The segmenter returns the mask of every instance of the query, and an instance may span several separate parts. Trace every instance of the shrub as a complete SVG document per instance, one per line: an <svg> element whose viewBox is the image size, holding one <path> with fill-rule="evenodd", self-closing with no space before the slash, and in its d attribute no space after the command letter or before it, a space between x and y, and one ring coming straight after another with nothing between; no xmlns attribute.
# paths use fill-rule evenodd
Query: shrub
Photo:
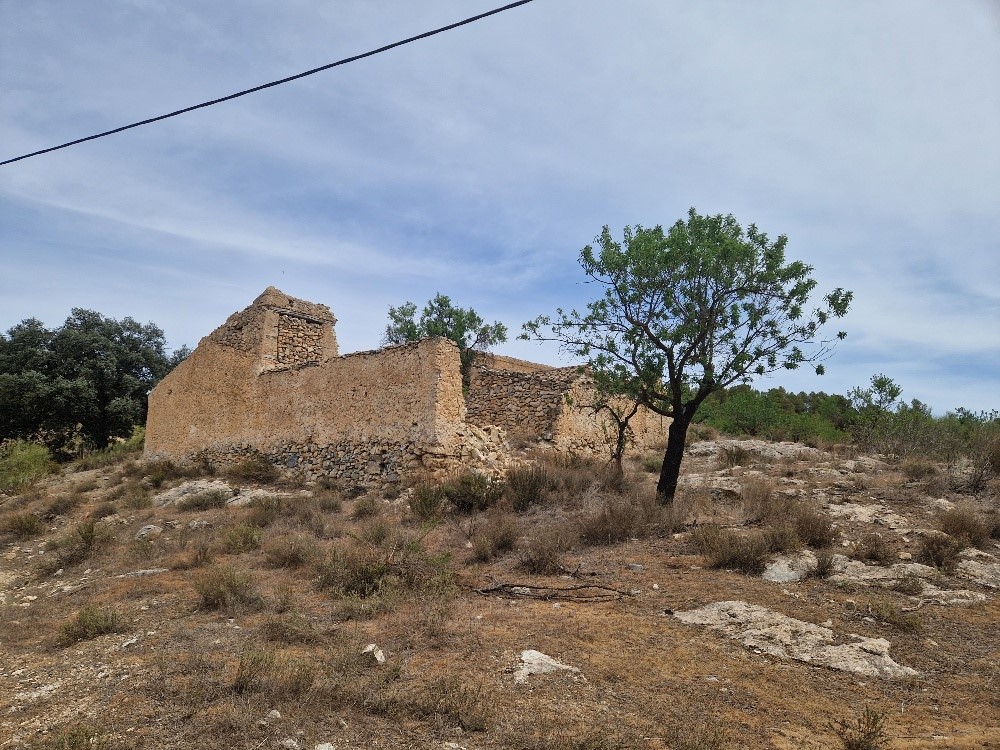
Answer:
<svg viewBox="0 0 1000 750"><path fill-rule="evenodd" d="M580 538L583 542L590 544L610 544L628 539L633 535L643 519L641 509L624 497L611 496L597 511L584 516L579 522Z"/></svg>
<svg viewBox="0 0 1000 750"><path fill-rule="evenodd" d="M73 465L76 471L82 471L101 468L121 463L140 454L144 447L145 431L144 426L138 425L133 427L131 435L128 439L115 442L101 450L89 452Z"/></svg>
<svg viewBox="0 0 1000 750"><path fill-rule="evenodd" d="M734 468L738 466L747 466L751 465L754 459L754 453L739 445L735 445L723 446L717 454L717 462L720 468Z"/></svg>
<svg viewBox="0 0 1000 750"><path fill-rule="evenodd" d="M785 515L784 511L789 503L788 499L783 497L779 500L774 496L775 485L772 479L759 476L744 478L741 484L740 496L743 509L748 518L758 521L766 521Z"/></svg>
<svg viewBox="0 0 1000 750"><path fill-rule="evenodd" d="M511 551L514 547L518 536L518 524L516 518L506 513L494 513L487 517L484 523L476 526L471 535L471 540L474 560L481 562L490 561L502 553Z"/></svg>
<svg viewBox="0 0 1000 750"><path fill-rule="evenodd" d="M984 548L990 541L991 529L985 518L973 508L967 507L956 507L938 514L938 529L943 532L953 537L965 546Z"/></svg>
<svg viewBox="0 0 1000 750"><path fill-rule="evenodd" d="M232 497L231 493L224 490L216 489L211 489L184 498L176 504L178 509L184 511L202 511L226 507L228 500Z"/></svg>
<svg viewBox="0 0 1000 750"><path fill-rule="evenodd" d="M34 750L111 750L116 746L103 729L95 725L83 723L70 725L57 730L43 741L32 746Z"/></svg>
<svg viewBox="0 0 1000 750"><path fill-rule="evenodd" d="M520 550L520 564L528 572L538 574L553 574L563 569L560 563L561 554L571 549L576 540L575 532L567 526L555 526L541 529L531 536Z"/></svg>
<svg viewBox="0 0 1000 750"><path fill-rule="evenodd" d="M244 573L227 566L208 568L194 580L194 587L200 598L201 606L210 610L224 609L230 612L236 612L242 610L259 610L263 605L263 600L250 573Z"/></svg>
<svg viewBox="0 0 1000 750"><path fill-rule="evenodd" d="M351 515L352 519L357 520L375 517L379 515L382 508L382 501L373 495L366 495L359 498L355 501L351 511Z"/></svg>
<svg viewBox="0 0 1000 750"><path fill-rule="evenodd" d="M264 680L271 672L275 663L275 653L270 650L261 650L253 648L248 648L241 653L238 668L231 687L233 693L240 695L260 689Z"/></svg>
<svg viewBox="0 0 1000 750"><path fill-rule="evenodd" d="M802 542L793 523L786 521L765 527L760 533L766 545L768 551L772 553L784 553L798 550L802 547Z"/></svg>
<svg viewBox="0 0 1000 750"><path fill-rule="evenodd" d="M110 516L117 514L117 510L112 502L103 502L96 507L88 516L95 521Z"/></svg>
<svg viewBox="0 0 1000 750"><path fill-rule="evenodd" d="M43 445L22 440L0 442L0 492L19 492L47 474L55 472L58 468L48 449Z"/></svg>
<svg viewBox="0 0 1000 750"><path fill-rule="evenodd" d="M884 565L892 562L895 556L893 549L887 541L879 534L875 532L868 532L863 535L855 545L854 554L856 558L864 561L875 562Z"/></svg>
<svg viewBox="0 0 1000 750"><path fill-rule="evenodd" d="M343 495L338 491L331 488L327 488L320 492L314 494L314 498L319 509L325 512L341 512L343 504Z"/></svg>
<svg viewBox="0 0 1000 750"><path fill-rule="evenodd" d="M928 479L936 475L938 472L937 466L933 463L925 459L911 458L903 461L901 469L905 476L911 481L918 481Z"/></svg>
<svg viewBox="0 0 1000 750"><path fill-rule="evenodd" d="M934 534L923 537L918 555L920 561L944 571L949 572L956 568L958 557L964 546L958 539L942 534Z"/></svg>
<svg viewBox="0 0 1000 750"><path fill-rule="evenodd" d="M233 554L238 554L256 550L261 546L263 534L260 528L245 524L241 524L231 529L227 532L223 542L223 546L226 552Z"/></svg>
<svg viewBox="0 0 1000 750"><path fill-rule="evenodd" d="M120 617L116 611L112 609L102 608L95 605L88 605L81 609L72 619L65 623L60 629L59 641L60 645L69 645L80 641L92 639L102 635L121 631L122 625Z"/></svg>
<svg viewBox="0 0 1000 750"><path fill-rule="evenodd" d="M330 590L341 596L366 598L400 589L421 590L434 578L434 560L427 558L422 548L422 537L408 535L398 529L390 529L387 524L372 524L366 537L357 537L352 545L334 548L320 567L318 582L319 588ZM374 534L376 525L383 530Z"/></svg>
<svg viewBox="0 0 1000 750"><path fill-rule="evenodd" d="M263 453L257 452L229 466L225 473L231 479L242 482L251 482L261 484L272 484L280 477L279 469Z"/></svg>
<svg viewBox="0 0 1000 750"><path fill-rule="evenodd" d="M816 564L808 571L808 575L815 578L824 579L828 578L834 571L834 556L832 552L828 550L819 550L816 554Z"/></svg>
<svg viewBox="0 0 1000 750"><path fill-rule="evenodd" d="M429 484L420 484L413 488L413 493L409 501L409 507L416 518L425 521L437 520L441 517L448 501L446 493L440 486Z"/></svg>
<svg viewBox="0 0 1000 750"><path fill-rule="evenodd" d="M878 603L870 606L869 611L873 616L900 631L911 633L919 633L923 631L923 624L916 612L905 612L896 605L887 603Z"/></svg>
<svg viewBox="0 0 1000 750"><path fill-rule="evenodd" d="M701 553L707 558L710 567L732 569L749 574L761 574L766 567L769 551L769 542L760 531L741 536L732 530L709 524L698 528L692 534L692 540Z"/></svg>
<svg viewBox="0 0 1000 750"><path fill-rule="evenodd" d="M504 489L503 483L493 481L491 477L475 472L467 472L442 485L442 489L448 499L458 512L467 513L485 510L495 505L502 496Z"/></svg>
<svg viewBox="0 0 1000 750"><path fill-rule="evenodd" d="M255 497L251 502L247 518L247 522L252 525L261 528L267 527L275 521L282 513L284 509L284 499L278 496Z"/></svg>
<svg viewBox="0 0 1000 750"><path fill-rule="evenodd" d="M546 467L538 464L513 466L509 469L506 476L504 491L504 495L513 510L521 513L533 504L542 502L546 493L552 489L554 484Z"/></svg>
<svg viewBox="0 0 1000 750"><path fill-rule="evenodd" d="M646 453L641 460L641 467L643 471L655 474L659 474L661 470L663 461L663 455L658 453Z"/></svg>
<svg viewBox="0 0 1000 750"><path fill-rule="evenodd" d="M11 534L19 539L26 539L37 535L41 533L44 527L41 519L32 512L24 511L25 512L16 513L9 515L0 520L0 530Z"/></svg>
<svg viewBox="0 0 1000 750"><path fill-rule="evenodd" d="M816 549L820 549L831 546L837 539L837 532L831 517L817 509L804 504L798 504L794 509L792 519L797 535L807 546Z"/></svg>
<svg viewBox="0 0 1000 750"><path fill-rule="evenodd" d="M843 745L843 750L882 750L888 747L888 739L886 732L885 715L867 706L861 716L853 723L843 720L837 720L827 726L838 736Z"/></svg>
<svg viewBox="0 0 1000 750"><path fill-rule="evenodd" d="M280 535L269 540L265 550L266 562L273 567L298 568L311 564L318 557L319 549L315 540L309 537L300 535Z"/></svg>

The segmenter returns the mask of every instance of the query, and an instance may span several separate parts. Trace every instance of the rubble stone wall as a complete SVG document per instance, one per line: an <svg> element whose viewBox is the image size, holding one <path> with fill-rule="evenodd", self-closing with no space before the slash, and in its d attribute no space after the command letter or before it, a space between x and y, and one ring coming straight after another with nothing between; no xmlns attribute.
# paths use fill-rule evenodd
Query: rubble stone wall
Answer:
<svg viewBox="0 0 1000 750"><path fill-rule="evenodd" d="M466 397L468 422L479 426L496 425L504 428L513 439L552 440L555 426L564 405L565 396L572 383L579 377L578 367L548 368L533 372L499 369L494 369L477 363L472 367L468 393Z"/></svg>

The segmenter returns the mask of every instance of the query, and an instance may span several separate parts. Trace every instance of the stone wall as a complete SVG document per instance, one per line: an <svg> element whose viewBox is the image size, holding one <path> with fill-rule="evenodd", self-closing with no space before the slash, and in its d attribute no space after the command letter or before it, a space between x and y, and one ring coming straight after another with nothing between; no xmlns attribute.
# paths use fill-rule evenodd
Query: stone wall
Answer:
<svg viewBox="0 0 1000 750"><path fill-rule="evenodd" d="M479 426L496 425L504 428L511 437L518 440L553 440L556 423L564 406L565 396L572 383L579 377L578 367L548 368L533 372L491 368L481 363L476 363L472 368L466 401L468 422Z"/></svg>

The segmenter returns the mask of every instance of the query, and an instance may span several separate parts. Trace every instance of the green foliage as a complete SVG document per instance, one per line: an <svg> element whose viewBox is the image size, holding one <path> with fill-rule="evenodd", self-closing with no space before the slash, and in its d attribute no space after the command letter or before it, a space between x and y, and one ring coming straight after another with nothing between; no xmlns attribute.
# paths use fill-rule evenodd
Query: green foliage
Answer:
<svg viewBox="0 0 1000 750"><path fill-rule="evenodd" d="M141 453L144 446L145 426L137 425L132 427L132 432L129 438L115 442L100 450L88 452L75 463L75 470L82 471L106 467L118 464Z"/></svg>
<svg viewBox="0 0 1000 750"><path fill-rule="evenodd" d="M27 319L0 335L0 439L38 437L59 457L69 457L88 447L104 448L113 437L128 438L134 425L145 423L147 392L176 364L176 360L166 355L164 333L154 324L141 324L128 317L120 321L105 317L94 311L75 308L61 327L51 330L36 319Z"/></svg>
<svg viewBox="0 0 1000 750"><path fill-rule="evenodd" d="M263 533L261 529L255 526L245 524L241 524L231 529L227 532L223 542L223 546L227 553L238 554L255 550L261 547L263 537Z"/></svg>
<svg viewBox="0 0 1000 750"><path fill-rule="evenodd" d="M395 345L409 343L432 337L445 337L455 342L459 349L463 374L467 382L469 371L476 354L507 340L507 327L498 322L487 324L472 308L466 309L453 306L450 297L438 293L421 311L420 318L416 319L417 305L409 301L399 307L389 307L389 322L383 337L383 345Z"/></svg>
<svg viewBox="0 0 1000 750"><path fill-rule="evenodd" d="M465 472L443 485L442 489L446 497L459 512L468 513L485 510L496 504L503 495L504 487L503 483L496 482L489 476L475 472Z"/></svg>
<svg viewBox="0 0 1000 750"><path fill-rule="evenodd" d="M83 607L71 620L61 626L59 640L60 645L69 645L80 641L92 639L102 635L121 631L122 627L121 618L115 610L91 605Z"/></svg>
<svg viewBox="0 0 1000 750"><path fill-rule="evenodd" d="M862 714L853 723L845 720L837 720L827 726L840 738L844 750L883 750L888 747L889 738L886 733L886 715L866 705Z"/></svg>
<svg viewBox="0 0 1000 750"><path fill-rule="evenodd" d="M224 490L216 489L201 492L184 498L177 503L178 509L184 511L201 511L225 507L232 494Z"/></svg>
<svg viewBox="0 0 1000 750"><path fill-rule="evenodd" d="M704 402L697 417L700 424L707 425L725 434L812 443L827 443L846 442L850 437L848 430L856 414L846 397L821 392L793 393L777 388L764 392L756 391L745 385L738 385L715 393Z"/></svg>
<svg viewBox="0 0 1000 750"><path fill-rule="evenodd" d="M0 442L0 492L19 492L47 474L54 472L57 468L48 449L41 444L18 439Z"/></svg>
<svg viewBox="0 0 1000 750"><path fill-rule="evenodd" d="M0 519L0 531L11 534L18 539L25 539L36 536L41 533L44 528L42 521L38 516L29 511L24 511L6 516Z"/></svg>
<svg viewBox="0 0 1000 750"><path fill-rule="evenodd" d="M785 262L786 236L772 241L753 224L744 230L732 216L700 216L692 207L686 220L677 221L669 230L625 227L623 243L615 240L606 226L596 241L597 248L586 246L579 257L585 274L605 288L604 296L587 304L587 314L559 309L554 318L545 315L525 325L523 337L558 341L568 352L589 362L596 381L609 392L632 396L655 412L673 418L668 445L657 491L666 502L673 500L688 426L704 400L715 391L776 371L813 363L818 374L824 369L820 363L831 351L831 342L819 339L820 328L831 318L846 315L853 294L838 288L824 297L822 306L808 310L809 299L815 288L811 267L799 261Z"/></svg>
<svg viewBox="0 0 1000 750"><path fill-rule="evenodd" d="M933 534L922 537L918 554L920 561L944 571L949 572L953 571L957 565L959 556L965 545L959 540L945 534Z"/></svg>
<svg viewBox="0 0 1000 750"><path fill-rule="evenodd" d="M438 485L423 483L413 487L413 493L409 501L409 506L415 517L423 521L431 521L439 519L444 512L448 500L444 489Z"/></svg>

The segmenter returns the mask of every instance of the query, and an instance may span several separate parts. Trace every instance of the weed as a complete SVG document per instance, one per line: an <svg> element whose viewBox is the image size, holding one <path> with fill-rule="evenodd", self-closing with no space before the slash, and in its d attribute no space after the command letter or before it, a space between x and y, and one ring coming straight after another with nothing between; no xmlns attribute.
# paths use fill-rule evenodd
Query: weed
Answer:
<svg viewBox="0 0 1000 750"><path fill-rule="evenodd" d="M44 513L45 519L53 519L58 516L64 516L77 507L80 503L79 497L71 494L59 496L50 502Z"/></svg>
<svg viewBox="0 0 1000 750"><path fill-rule="evenodd" d="M720 468L729 469L739 466L748 466L753 463L755 456L753 452L739 445L734 444L727 446L723 446L717 455L717 463Z"/></svg>
<svg viewBox="0 0 1000 750"><path fill-rule="evenodd" d="M640 465L643 471L654 474L659 474L661 470L663 461L663 455L659 453L647 453L641 457Z"/></svg>
<svg viewBox="0 0 1000 750"><path fill-rule="evenodd" d="M516 518L507 513L496 512L489 515L484 522L475 526L470 536L473 553L473 559L479 562L488 562L503 553L513 549L518 537L518 523Z"/></svg>
<svg viewBox="0 0 1000 750"><path fill-rule="evenodd" d="M749 574L759 574L766 568L769 550L769 544L764 535L759 532L741 535L729 529L724 529L716 525L710 524L696 528L692 535L692 540L701 553L707 557L710 567L732 569Z"/></svg>
<svg viewBox="0 0 1000 750"><path fill-rule="evenodd" d="M741 485L740 495L741 503L744 513L748 518L757 521L767 521L779 516L784 516L783 511L789 503L783 496L780 501L774 497L775 485L772 479L761 476L752 476L744 479Z"/></svg>
<svg viewBox="0 0 1000 750"><path fill-rule="evenodd" d="M560 562L561 554L571 549L576 542L576 530L566 525L539 529L533 534L520 549L520 564L528 572L538 574L552 574L563 570Z"/></svg>
<svg viewBox="0 0 1000 750"><path fill-rule="evenodd" d="M692 726L686 726L682 729L676 728L668 732L669 746L672 750L726 750L731 747L729 738L723 729L713 725L704 724Z"/></svg>
<svg viewBox="0 0 1000 750"><path fill-rule="evenodd" d="M895 555L892 547L881 535L875 532L868 532L863 535L854 546L854 557L861 560L885 565L893 561Z"/></svg>
<svg viewBox="0 0 1000 750"><path fill-rule="evenodd" d="M25 512L16 513L9 515L0 520L0 530L13 535L18 539L25 539L36 536L42 532L44 527L40 518L32 512L24 511Z"/></svg>
<svg viewBox="0 0 1000 750"><path fill-rule="evenodd" d="M475 472L465 472L442 485L441 489L458 512L467 513L486 510L496 504L502 496L504 491L504 484L495 481L489 476Z"/></svg>
<svg viewBox="0 0 1000 750"><path fill-rule="evenodd" d="M903 461L900 468L909 481L919 481L928 479L937 475L938 469L934 463L925 459L911 458Z"/></svg>
<svg viewBox="0 0 1000 750"><path fill-rule="evenodd" d="M443 513L448 500L445 490L441 486L423 483L413 487L413 493L409 501L409 507L414 516L423 521L438 520Z"/></svg>
<svg viewBox="0 0 1000 750"><path fill-rule="evenodd" d="M839 738L843 745L843 750L882 750L888 747L888 738L886 732L886 715L866 705L863 713L853 723L842 719L832 722L828 726Z"/></svg>
<svg viewBox="0 0 1000 750"><path fill-rule="evenodd" d="M309 644L319 642L320 634L312 627L310 623L299 616L269 617L261 627L261 635L265 640L289 645L296 644Z"/></svg>
<svg viewBox="0 0 1000 750"><path fill-rule="evenodd" d="M65 646L78 642L95 638L102 635L121 631L123 626L120 617L116 611L112 609L102 608L95 605L88 605L83 608L70 620L62 625L58 640L59 644Z"/></svg>
<svg viewBox="0 0 1000 750"><path fill-rule="evenodd" d="M334 512L339 513L342 509L343 501L343 497L340 492L330 488L327 488L320 492L314 494L314 498L319 509L325 512Z"/></svg>
<svg viewBox="0 0 1000 750"><path fill-rule="evenodd" d="M923 582L918 576L912 575L907 575L897 581L889 588L894 591L909 596L917 596L921 594L925 587Z"/></svg>
<svg viewBox="0 0 1000 750"><path fill-rule="evenodd" d="M545 494L554 488L554 483L545 466L535 464L515 466L509 469L505 480L504 495L514 511L523 512L533 504L542 502Z"/></svg>
<svg viewBox="0 0 1000 750"><path fill-rule="evenodd" d="M202 511L226 507L228 500L232 497L231 493L224 490L216 489L211 489L184 498L177 503L178 509L184 511Z"/></svg>
<svg viewBox="0 0 1000 750"><path fill-rule="evenodd" d="M318 673L318 669L315 663L309 660L292 658L280 661L276 673L274 681L274 693L279 696L288 696L292 698L299 699L306 695L314 686Z"/></svg>
<svg viewBox="0 0 1000 750"><path fill-rule="evenodd" d="M279 496L266 496L254 498L251 502L247 518L247 522L251 525L261 528L267 527L271 524L282 514L284 507L284 500Z"/></svg>
<svg viewBox="0 0 1000 750"><path fill-rule="evenodd" d="M973 508L960 506L943 512L938 517L938 529L943 532L953 537L965 546L985 548L989 542L991 529L985 518Z"/></svg>
<svg viewBox="0 0 1000 750"><path fill-rule="evenodd" d="M579 522L579 533L581 541L590 544L610 544L630 538L642 521L641 510L633 502L621 497L613 496L608 498L596 512L584 516Z"/></svg>
<svg viewBox="0 0 1000 750"><path fill-rule="evenodd" d="M263 533L260 528L246 524L241 524L231 529L227 532L223 541L223 546L226 552L233 554L239 554L255 550L260 548L263 537Z"/></svg>
<svg viewBox="0 0 1000 750"><path fill-rule="evenodd" d="M261 690L264 679L273 671L275 663L275 653L270 650L261 650L250 647L241 653L236 674L230 687L233 693L240 695Z"/></svg>
<svg viewBox="0 0 1000 750"><path fill-rule="evenodd" d="M231 465L225 472L228 477L238 482L251 482L261 484L272 484L279 478L280 473L277 467L262 453L257 452Z"/></svg>
<svg viewBox="0 0 1000 750"><path fill-rule="evenodd" d="M211 567L194 579L194 587L200 598L201 606L210 610L224 609L231 612L243 610L259 610L263 605L263 600L250 573L243 573L227 566Z"/></svg>
<svg viewBox="0 0 1000 750"><path fill-rule="evenodd" d="M837 531L831 518L817 509L804 504L797 504L793 511L792 520L798 537L808 546L815 549L821 549L833 545L837 538Z"/></svg>
<svg viewBox="0 0 1000 750"><path fill-rule="evenodd" d="M901 631L915 634L923 631L923 624L916 612L906 612L894 604L886 603L877 603L869 606L869 613L879 620Z"/></svg>
<svg viewBox="0 0 1000 750"><path fill-rule="evenodd" d="M351 510L351 515L352 519L357 520L369 518L373 518L379 515L382 509L382 501L374 495L364 495L355 501Z"/></svg>
<svg viewBox="0 0 1000 750"><path fill-rule="evenodd" d="M769 553L784 553L800 550L802 542L793 523L785 521L765 527L761 532Z"/></svg>
<svg viewBox="0 0 1000 750"><path fill-rule="evenodd" d="M113 503L109 502L103 502L96 507L88 516L90 519L99 520L117 514L117 510Z"/></svg>
<svg viewBox="0 0 1000 750"><path fill-rule="evenodd" d="M43 741L32 746L34 750L111 750L116 746L101 727L91 724L83 723L70 725L57 730Z"/></svg>
<svg viewBox="0 0 1000 750"><path fill-rule="evenodd" d="M266 563L272 567L293 568L300 568L310 564L319 556L319 549L315 540L307 536L292 534L276 536L269 540L265 550Z"/></svg>
<svg viewBox="0 0 1000 750"><path fill-rule="evenodd" d="M12 440L8 441L0 441L0 492L19 492L48 474L55 472L58 468L47 448L43 445L22 440Z"/></svg>
<svg viewBox="0 0 1000 750"><path fill-rule="evenodd" d="M828 578L834 571L835 567L834 554L829 550L820 550L816 552L816 564L808 571L808 575L815 578L824 579Z"/></svg>
<svg viewBox="0 0 1000 750"><path fill-rule="evenodd" d="M932 534L923 537L918 554L918 559L923 562L946 572L953 571L958 562L958 557L964 546L958 539L942 534Z"/></svg>

